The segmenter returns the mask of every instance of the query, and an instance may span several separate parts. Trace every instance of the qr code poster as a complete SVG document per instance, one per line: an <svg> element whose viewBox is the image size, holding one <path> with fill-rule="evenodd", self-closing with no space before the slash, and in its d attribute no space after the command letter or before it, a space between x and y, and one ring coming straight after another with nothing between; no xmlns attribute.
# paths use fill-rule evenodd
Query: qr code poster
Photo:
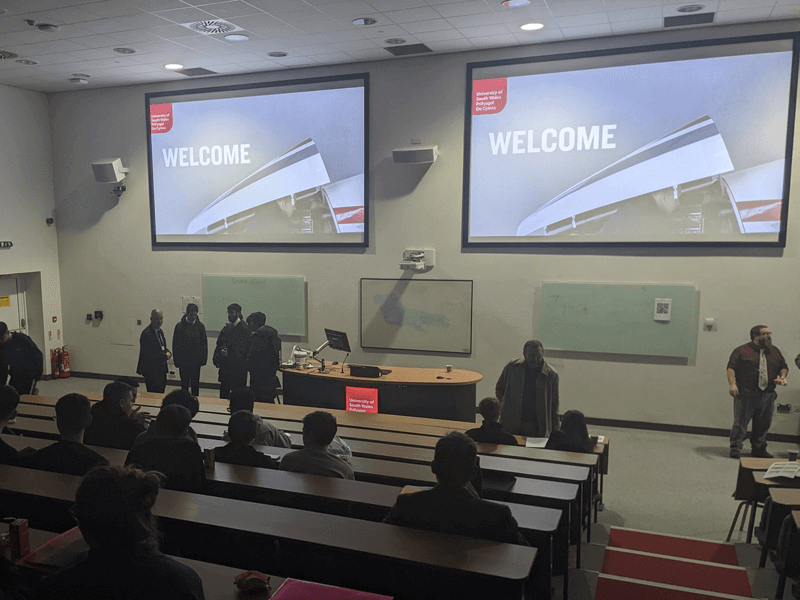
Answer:
<svg viewBox="0 0 800 600"><path fill-rule="evenodd" d="M654 315L654 320L657 321L669 322L671 319L671 312L672 298L655 298Z"/></svg>

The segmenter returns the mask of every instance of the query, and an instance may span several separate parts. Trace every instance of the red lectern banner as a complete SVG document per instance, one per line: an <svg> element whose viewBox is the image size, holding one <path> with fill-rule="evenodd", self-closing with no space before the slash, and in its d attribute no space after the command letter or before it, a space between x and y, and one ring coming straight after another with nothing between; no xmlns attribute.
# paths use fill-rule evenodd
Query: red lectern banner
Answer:
<svg viewBox="0 0 800 600"><path fill-rule="evenodd" d="M378 414L378 388L367 388L346 386L346 410L352 412L369 413Z"/></svg>

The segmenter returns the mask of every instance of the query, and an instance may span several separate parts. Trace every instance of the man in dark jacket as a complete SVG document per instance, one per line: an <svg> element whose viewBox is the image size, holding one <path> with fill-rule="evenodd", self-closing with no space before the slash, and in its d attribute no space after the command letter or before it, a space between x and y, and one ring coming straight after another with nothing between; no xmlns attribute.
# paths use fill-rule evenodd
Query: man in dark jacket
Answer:
<svg viewBox="0 0 800 600"><path fill-rule="evenodd" d="M10 373L9 384L21 394L31 394L36 381L41 378L43 367L43 355L31 338L22 333L9 331L6 323L0 321L0 385L4 385Z"/></svg>
<svg viewBox="0 0 800 600"><path fill-rule="evenodd" d="M91 424L87 426L84 436L84 444L102 446L128 450L132 447L137 436L146 430L149 415L139 414L139 407L134 407L131 387L122 382L116 381L105 386L103 394L103 400L93 405L91 410L92 418Z"/></svg>
<svg viewBox="0 0 800 600"><path fill-rule="evenodd" d="M251 335L242 317L242 308L239 304L233 303L227 307L228 322L222 330L218 338L213 358L214 365L219 368L220 398L228 399L231 389L235 389L247 386L247 358L249 350Z"/></svg>
<svg viewBox="0 0 800 600"><path fill-rule="evenodd" d="M276 374L280 364L279 352L281 343L277 330L266 324L266 316L261 312L256 312L249 315L247 319L248 327L252 334L247 361L247 366L250 377L250 388L254 392L256 401L271 403L275 397L275 391L280 383Z"/></svg>
<svg viewBox="0 0 800 600"><path fill-rule="evenodd" d="M510 445L518 445L517 439L509 433L503 430L502 426L498 421L500 414L500 403L496 398L488 397L482 400L479 405L478 411L484 419L480 427L468 430L465 433L477 443L484 443Z"/></svg>
<svg viewBox="0 0 800 600"><path fill-rule="evenodd" d="M175 366L179 369L181 384L181 389L189 391L190 387L193 396L199 396L199 380L201 367L207 364L208 347L206 330L204 324L198 319L198 305L189 302L186 309L186 313L176 325L174 330L172 348Z"/></svg>
<svg viewBox="0 0 800 600"><path fill-rule="evenodd" d="M384 521L385 523L520 545L529 545L518 530L518 526L508 506L483 500L468 487L468 483L478 470L476 445L470 438L460 432L452 432L437 442L431 469L436 476L438 484L432 489L400 495Z"/></svg>
<svg viewBox="0 0 800 600"><path fill-rule="evenodd" d="M168 368L167 364L172 355L167 348L165 336L161 328L163 321L163 312L154 308L151 313L150 323L142 332L140 336L140 351L136 372L144 376L147 392L164 393L166 386Z"/></svg>

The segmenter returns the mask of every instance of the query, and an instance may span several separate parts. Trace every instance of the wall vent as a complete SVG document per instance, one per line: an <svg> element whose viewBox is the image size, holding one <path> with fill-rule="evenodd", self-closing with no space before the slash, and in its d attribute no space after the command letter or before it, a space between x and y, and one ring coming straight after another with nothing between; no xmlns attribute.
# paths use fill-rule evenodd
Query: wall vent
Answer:
<svg viewBox="0 0 800 600"><path fill-rule="evenodd" d="M420 43L416 44L412 44L396 46L384 47L384 49L396 56L403 56L434 52L430 48L423 44Z"/></svg>

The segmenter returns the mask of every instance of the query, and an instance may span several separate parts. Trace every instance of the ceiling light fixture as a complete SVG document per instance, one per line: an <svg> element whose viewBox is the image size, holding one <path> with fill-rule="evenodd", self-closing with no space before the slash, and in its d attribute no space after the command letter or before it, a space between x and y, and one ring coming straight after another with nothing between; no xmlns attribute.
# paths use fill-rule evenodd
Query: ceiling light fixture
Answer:
<svg viewBox="0 0 800 600"><path fill-rule="evenodd" d="M402 38L389 38L384 41L384 43L391 45L398 45L405 44L406 40Z"/></svg>
<svg viewBox="0 0 800 600"><path fill-rule="evenodd" d="M69 83L76 85L84 85L88 84L88 80L83 78L78 77L74 77L69 79Z"/></svg>
<svg viewBox="0 0 800 600"><path fill-rule="evenodd" d="M502 6L506 8L517 8L529 5L531 0L506 0L502 2Z"/></svg>
<svg viewBox="0 0 800 600"><path fill-rule="evenodd" d="M361 17L353 20L352 23L359 26L367 26L376 24L377 20L373 18L369 17Z"/></svg>
<svg viewBox="0 0 800 600"><path fill-rule="evenodd" d="M697 12L705 8L704 5L694 4L686 5L680 7L676 9L677 12L684 13L690 13Z"/></svg>
<svg viewBox="0 0 800 600"><path fill-rule="evenodd" d="M49 33L56 32L60 30L60 26L52 24L46 23L38 23L31 19L25 19L24 21L31 27L35 28L42 32Z"/></svg>
<svg viewBox="0 0 800 600"><path fill-rule="evenodd" d="M24 59L20 59L15 62L25 65L29 66L36 65L39 63L37 62L32 60Z"/></svg>
<svg viewBox="0 0 800 600"><path fill-rule="evenodd" d="M175 63L170 63L165 65L165 68L169 70L175 71L183 69L185 67L181 64Z"/></svg>
<svg viewBox="0 0 800 600"><path fill-rule="evenodd" d="M544 28L544 24L539 22L529 22L531 23L526 23L520 26L520 29L527 31L535 31Z"/></svg>
<svg viewBox="0 0 800 600"><path fill-rule="evenodd" d="M131 54L136 53L136 50L135 50L131 48L121 47L119 48L114 48L113 51L122 54Z"/></svg>
<svg viewBox="0 0 800 600"><path fill-rule="evenodd" d="M92 77L88 74L80 73L75 73L71 74L71 77L78 78L88 78Z"/></svg>
<svg viewBox="0 0 800 600"><path fill-rule="evenodd" d="M7 9L1 8L0 9L0 15L5 14L7 11Z"/></svg>
<svg viewBox="0 0 800 600"><path fill-rule="evenodd" d="M19 55L12 52L3 50L0 50L0 60L11 59L16 59Z"/></svg>
<svg viewBox="0 0 800 600"><path fill-rule="evenodd" d="M277 51L273 51L275 52L270 52L269 51L268 56L275 58L280 58L288 56L288 52Z"/></svg>
<svg viewBox="0 0 800 600"><path fill-rule="evenodd" d="M230 34L225 36L226 41L237 42L247 41L249 40L249 36L242 34Z"/></svg>

